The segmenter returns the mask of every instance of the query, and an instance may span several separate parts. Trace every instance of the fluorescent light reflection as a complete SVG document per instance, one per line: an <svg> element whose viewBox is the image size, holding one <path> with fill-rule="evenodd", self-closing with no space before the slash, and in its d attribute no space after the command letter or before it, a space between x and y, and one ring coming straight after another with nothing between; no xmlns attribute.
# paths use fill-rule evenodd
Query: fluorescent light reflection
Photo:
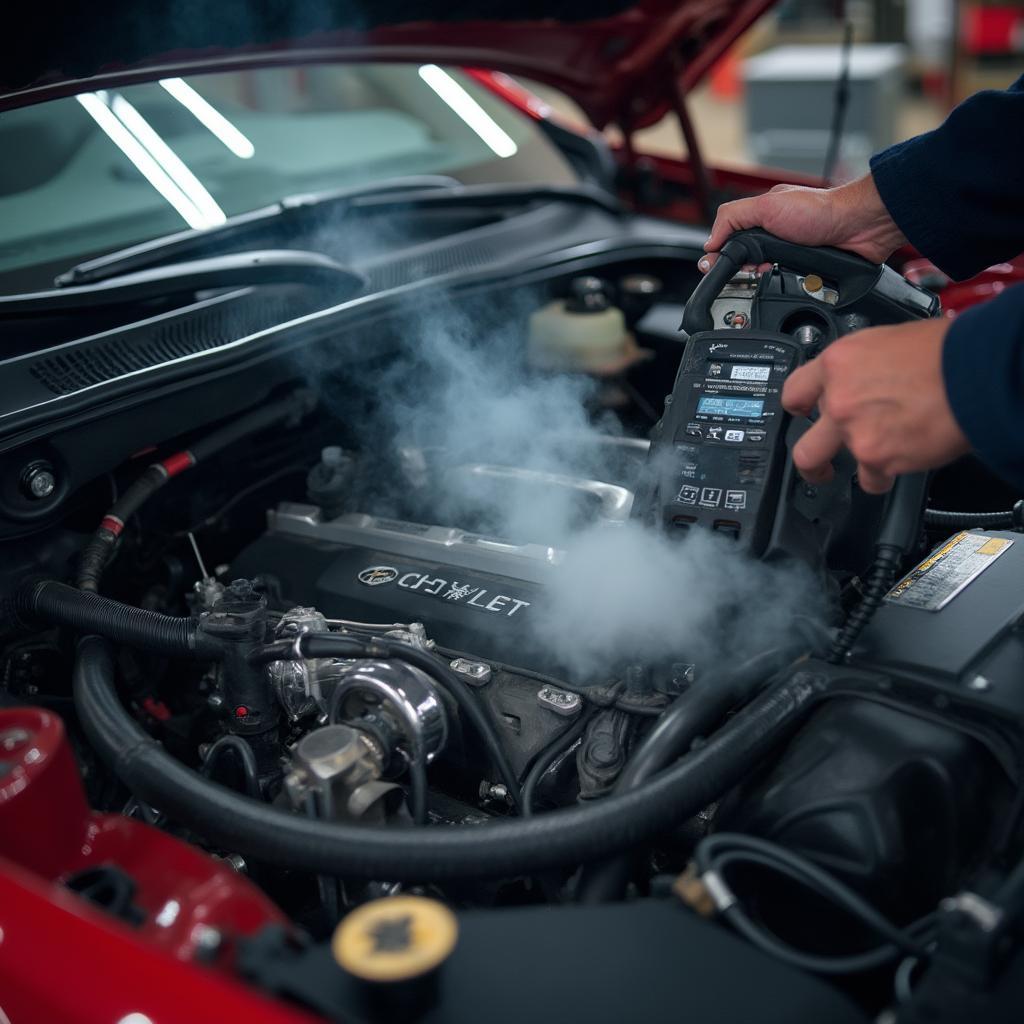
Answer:
<svg viewBox="0 0 1024 1024"><path fill-rule="evenodd" d="M87 93L76 96L78 101L115 145L120 149L159 194L178 212L190 227L199 229L209 226L207 220L158 163L150 153L113 113L104 101L103 94Z"/></svg>
<svg viewBox="0 0 1024 1024"><path fill-rule="evenodd" d="M243 159L251 158L255 151L253 144L242 132L193 88L180 78L160 80L159 84L172 96L188 109L190 113L235 155Z"/></svg>
<svg viewBox="0 0 1024 1024"><path fill-rule="evenodd" d="M420 66L418 73L420 77L480 138L498 157L505 158L513 156L518 150L516 143L454 78L441 68L432 64Z"/></svg>
<svg viewBox="0 0 1024 1024"><path fill-rule="evenodd" d="M148 151L161 167L193 204L205 221L202 226L206 227L224 223L226 215L208 191L166 142L132 104L115 92L109 108Z"/></svg>

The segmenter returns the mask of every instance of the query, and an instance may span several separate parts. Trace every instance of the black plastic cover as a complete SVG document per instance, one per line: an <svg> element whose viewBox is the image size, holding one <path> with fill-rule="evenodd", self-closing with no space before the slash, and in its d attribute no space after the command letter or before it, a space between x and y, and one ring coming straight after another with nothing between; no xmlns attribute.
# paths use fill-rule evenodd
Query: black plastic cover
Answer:
<svg viewBox="0 0 1024 1024"><path fill-rule="evenodd" d="M546 906L477 911L459 915L459 940L449 960L439 970L434 1004L400 1016L427 1024L523 1024L564 1024L568 1022L670 1024L792 1024L805 1021L817 1024L867 1024L867 1018L834 988L775 960L720 927L703 920L673 900L590 906ZM241 971L269 990L295 1000L336 1020L366 1019L365 995L353 978L337 968L326 943L299 951L289 947L284 935L267 931L245 943L238 957ZM393 1013L376 1019L400 1019Z"/></svg>
<svg viewBox="0 0 1024 1024"><path fill-rule="evenodd" d="M955 885L958 877L988 836L998 796L999 769L978 742L956 729L874 701L835 697L814 714L770 769L725 805L716 827L763 836L806 855L860 891L888 913L905 919L927 912Z"/></svg>

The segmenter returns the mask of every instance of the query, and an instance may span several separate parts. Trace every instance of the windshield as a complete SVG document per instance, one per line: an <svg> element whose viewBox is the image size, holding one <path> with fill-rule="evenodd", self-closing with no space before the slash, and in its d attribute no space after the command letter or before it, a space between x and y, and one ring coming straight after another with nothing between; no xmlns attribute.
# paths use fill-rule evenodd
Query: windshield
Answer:
<svg viewBox="0 0 1024 1024"><path fill-rule="evenodd" d="M566 162L533 123L460 71L431 65L306 65L179 78L91 93L0 114L0 152L18 157L0 162L0 272L36 271L13 275L37 286L72 261L182 229L213 227L232 215L264 206L292 194L368 184L406 175L444 173L465 183L498 182L569 184L575 180Z"/></svg>

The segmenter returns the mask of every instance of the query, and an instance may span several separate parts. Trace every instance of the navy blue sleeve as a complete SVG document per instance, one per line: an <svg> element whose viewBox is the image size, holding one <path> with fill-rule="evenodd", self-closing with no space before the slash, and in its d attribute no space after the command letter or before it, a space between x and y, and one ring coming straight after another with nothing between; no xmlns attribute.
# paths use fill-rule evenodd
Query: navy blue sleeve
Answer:
<svg viewBox="0 0 1024 1024"><path fill-rule="evenodd" d="M1024 160L1021 147L1024 142L1024 75L1006 91L980 91L955 108L939 128L886 149L872 158L871 169L875 184L890 215L914 247L955 280L969 277L993 263L1014 257L1024 249Z"/></svg>
<svg viewBox="0 0 1024 1024"><path fill-rule="evenodd" d="M976 453L993 470L1024 493L1024 284L1007 289L997 297L958 315L947 333L943 350L943 373L947 394L954 416Z"/></svg>

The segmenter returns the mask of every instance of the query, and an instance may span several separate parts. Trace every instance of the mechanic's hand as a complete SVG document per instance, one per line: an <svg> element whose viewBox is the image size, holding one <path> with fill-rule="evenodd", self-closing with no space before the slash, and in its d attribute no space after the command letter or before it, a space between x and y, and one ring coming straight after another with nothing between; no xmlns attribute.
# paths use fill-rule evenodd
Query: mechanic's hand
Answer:
<svg viewBox="0 0 1024 1024"><path fill-rule="evenodd" d="M777 185L766 194L722 204L719 208L711 233L704 246L708 254L698 261L698 268L706 272L713 264L721 247L735 231L758 226L788 241L811 246L829 245L849 250L875 263L881 263L897 248L906 242L905 237L890 217L869 173L859 180L831 189L820 189L791 185Z"/></svg>
<svg viewBox="0 0 1024 1024"><path fill-rule="evenodd" d="M968 451L970 446L954 418L947 399L942 373L942 348L949 321L941 318L926 321L871 328L840 338L815 359L794 371L784 384L782 403L790 413L806 415L817 405L821 417L793 447L793 461L803 477L811 483L827 482L833 475L831 460L844 445L857 461L860 487L869 494L888 491L896 475L939 467Z"/></svg>

